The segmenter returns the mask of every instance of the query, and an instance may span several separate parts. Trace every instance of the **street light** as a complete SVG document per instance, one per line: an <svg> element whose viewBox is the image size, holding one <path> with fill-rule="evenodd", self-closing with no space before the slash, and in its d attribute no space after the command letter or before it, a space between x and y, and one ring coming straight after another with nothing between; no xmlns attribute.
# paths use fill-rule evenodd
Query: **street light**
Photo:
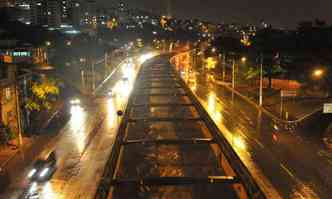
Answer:
<svg viewBox="0 0 332 199"><path fill-rule="evenodd" d="M328 83L326 77L326 70L323 69L325 68L319 68L315 69L312 73L313 79L320 82L320 84L327 85ZM327 96L329 96L329 89L327 89Z"/></svg>
<svg viewBox="0 0 332 199"><path fill-rule="evenodd" d="M233 59L232 68L232 89L236 88L235 87L235 59ZM242 63L245 63L247 59L246 57L242 57L241 60Z"/></svg>
<svg viewBox="0 0 332 199"><path fill-rule="evenodd" d="M259 97L259 106L262 106L263 100L263 52L260 57L260 82Z"/></svg>
<svg viewBox="0 0 332 199"><path fill-rule="evenodd" d="M321 69L317 69L313 71L313 76L317 78L321 78L323 76L324 72L325 71Z"/></svg>
<svg viewBox="0 0 332 199"><path fill-rule="evenodd" d="M215 53L216 52L216 48L214 47L211 49L212 53Z"/></svg>

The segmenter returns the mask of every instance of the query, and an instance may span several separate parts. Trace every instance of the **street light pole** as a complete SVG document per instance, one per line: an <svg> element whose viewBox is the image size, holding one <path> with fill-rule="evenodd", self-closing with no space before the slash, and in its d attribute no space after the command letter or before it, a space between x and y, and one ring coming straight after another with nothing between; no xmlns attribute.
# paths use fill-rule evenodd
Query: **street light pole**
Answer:
<svg viewBox="0 0 332 199"><path fill-rule="evenodd" d="M225 82L226 70L226 55L227 54L223 53L223 69L222 76L223 82Z"/></svg>
<svg viewBox="0 0 332 199"><path fill-rule="evenodd" d="M105 77L107 77L108 71L108 64L107 60L108 56L107 52L105 52L104 61L105 73Z"/></svg>
<svg viewBox="0 0 332 199"><path fill-rule="evenodd" d="M262 106L263 102L263 55L261 52L260 61L260 82L259 97L259 106Z"/></svg>
<svg viewBox="0 0 332 199"><path fill-rule="evenodd" d="M233 57L232 70L232 89L235 89L235 60Z"/></svg>
<svg viewBox="0 0 332 199"><path fill-rule="evenodd" d="M22 136L21 119L20 105L19 98L19 89L17 75L17 71L15 71L15 81L14 85L15 89L15 96L16 112L17 121L18 131L18 144L20 151L22 148L23 141Z"/></svg>
<svg viewBox="0 0 332 199"><path fill-rule="evenodd" d="M91 64L92 70L92 94L95 95L95 65L93 59Z"/></svg>

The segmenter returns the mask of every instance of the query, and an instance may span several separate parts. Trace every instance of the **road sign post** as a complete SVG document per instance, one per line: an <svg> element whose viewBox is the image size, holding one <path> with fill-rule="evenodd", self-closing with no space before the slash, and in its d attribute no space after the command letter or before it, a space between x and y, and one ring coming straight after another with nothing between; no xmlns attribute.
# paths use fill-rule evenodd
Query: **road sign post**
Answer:
<svg viewBox="0 0 332 199"><path fill-rule="evenodd" d="M283 103L284 105L283 101L283 98L286 97L293 97L293 98L297 96L297 94L296 90L281 90L280 94L281 98L280 109L280 117L283 118ZM288 116L286 116L286 119L288 119Z"/></svg>

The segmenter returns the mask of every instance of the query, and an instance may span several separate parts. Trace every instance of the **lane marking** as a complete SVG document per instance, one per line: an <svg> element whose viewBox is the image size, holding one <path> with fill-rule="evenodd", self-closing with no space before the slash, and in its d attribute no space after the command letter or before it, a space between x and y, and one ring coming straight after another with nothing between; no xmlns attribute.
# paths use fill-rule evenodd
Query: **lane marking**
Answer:
<svg viewBox="0 0 332 199"><path fill-rule="evenodd" d="M293 178L294 178L294 179L296 182L296 178L292 172L287 168L286 167L284 164L280 163L281 168L285 170L285 172Z"/></svg>

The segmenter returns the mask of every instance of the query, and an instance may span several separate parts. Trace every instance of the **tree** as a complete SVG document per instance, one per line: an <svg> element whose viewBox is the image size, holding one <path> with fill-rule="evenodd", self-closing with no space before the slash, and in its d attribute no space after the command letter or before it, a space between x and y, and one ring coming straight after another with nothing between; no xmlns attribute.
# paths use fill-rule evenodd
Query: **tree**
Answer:
<svg viewBox="0 0 332 199"><path fill-rule="evenodd" d="M244 48L239 39L231 37L219 37L213 42L213 46L215 46L219 49L218 50L224 53L234 53L239 54L243 52Z"/></svg>
<svg viewBox="0 0 332 199"><path fill-rule="evenodd" d="M257 65L261 64L262 61L263 67L263 76L266 76L269 81L268 89L272 87L272 78L280 75L285 73L287 71L281 66L279 52L284 51L290 49L293 44L289 44L288 39L289 35L283 31L277 30L270 28L265 28L257 33L253 40L253 47L256 52L257 56ZM257 74L253 68L250 72L249 70L247 77L253 77L253 75ZM258 68L255 70L259 70L259 66ZM263 60L262 57L260 57L263 56Z"/></svg>
<svg viewBox="0 0 332 199"><path fill-rule="evenodd" d="M33 112L38 112L44 109L49 109L51 108L51 104L54 100L57 95L59 95L59 90L58 83L57 81L53 79L43 78L41 81L37 82L37 81L32 83L31 91L32 95L27 101L26 105L25 105L27 109Z"/></svg>
<svg viewBox="0 0 332 199"><path fill-rule="evenodd" d="M271 88L272 86L272 78L283 74L287 72L286 71L275 59L270 57L267 57L263 59L263 76L267 77L268 79L268 88ZM249 67L245 73L244 74L244 78L248 80L254 79L259 77L260 73L260 68L258 67ZM259 63L256 64L259 65Z"/></svg>

